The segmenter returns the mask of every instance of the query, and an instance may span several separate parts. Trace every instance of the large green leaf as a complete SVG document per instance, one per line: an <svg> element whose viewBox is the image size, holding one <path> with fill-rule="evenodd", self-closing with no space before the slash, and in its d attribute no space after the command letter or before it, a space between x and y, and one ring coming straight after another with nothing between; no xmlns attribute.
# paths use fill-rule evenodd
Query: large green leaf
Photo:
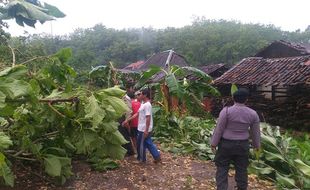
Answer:
<svg viewBox="0 0 310 190"><path fill-rule="evenodd" d="M67 157L55 156L57 155L50 154L46 154L44 160L45 172L51 176L54 177L60 177L62 185L65 181L65 179L72 175L71 168L71 159Z"/></svg>
<svg viewBox="0 0 310 190"><path fill-rule="evenodd" d="M112 159L119 159L119 160L123 159L127 151L122 146L118 145L111 144L107 144L103 146L102 147L103 151Z"/></svg>
<svg viewBox="0 0 310 190"><path fill-rule="evenodd" d="M0 91L0 109L4 108L6 106L5 102L6 96L3 92Z"/></svg>
<svg viewBox="0 0 310 190"><path fill-rule="evenodd" d="M118 145L122 145L126 143L127 143L127 142L120 132L118 131L113 131L115 132L111 133L110 134L105 136L104 139L111 144Z"/></svg>
<svg viewBox="0 0 310 190"><path fill-rule="evenodd" d="M7 78L3 80L0 79L0 91L5 94L5 95L11 99L14 99L23 96L29 96L32 92L31 86L26 82L25 81L17 80L11 78Z"/></svg>
<svg viewBox="0 0 310 190"><path fill-rule="evenodd" d="M86 112L85 118L90 118L92 119L92 123L93 127L97 127L98 126L101 121L102 123L102 121L106 114L105 110L100 107L99 103L95 97L93 95L88 98L88 102L86 106L85 107L85 114Z"/></svg>
<svg viewBox="0 0 310 190"><path fill-rule="evenodd" d="M212 77L211 77L207 74L201 70L194 67L183 67L181 68L189 71L190 71L196 76L200 78L209 83L210 82L212 81Z"/></svg>
<svg viewBox="0 0 310 190"><path fill-rule="evenodd" d="M287 187L285 188L290 187L288 188L294 187L296 188L295 180L290 177L291 176L286 176L282 175L277 172L276 173L276 179L277 183L281 184L282 187Z"/></svg>
<svg viewBox="0 0 310 190"><path fill-rule="evenodd" d="M285 157L284 159L283 155L277 153L273 153L266 150L264 150L265 155L267 160L274 161L281 161L286 162Z"/></svg>
<svg viewBox="0 0 310 190"><path fill-rule="evenodd" d="M66 63L72 56L72 49L70 48L64 48L60 50L53 56L56 57L60 60L61 63Z"/></svg>
<svg viewBox="0 0 310 190"><path fill-rule="evenodd" d="M6 149L14 143L11 141L10 137L5 134L3 133L5 132L0 132L0 150L2 150Z"/></svg>
<svg viewBox="0 0 310 190"><path fill-rule="evenodd" d="M0 10L1 13L0 20L5 20L15 18L17 24L24 26L24 24L29 25L27 26L35 27L35 23L39 20L42 24L43 23L50 20L54 20L55 17L60 18L66 16L54 6L45 3L43 7L42 4L33 1L17 0L12 0L14 1L9 1L9 3L4 7Z"/></svg>
<svg viewBox="0 0 310 190"><path fill-rule="evenodd" d="M26 66L22 65L16 65L18 66L10 67L5 69L0 72L0 77L8 77L16 79L20 79L21 78L26 76L24 75L26 75L28 71Z"/></svg>
<svg viewBox="0 0 310 190"><path fill-rule="evenodd" d="M310 177L310 166L306 164L301 160L299 159L295 159L294 161L297 166L298 169L305 175Z"/></svg>
<svg viewBox="0 0 310 190"><path fill-rule="evenodd" d="M153 77L158 73L163 70L161 69L163 68L156 66L150 66L150 68L146 71L143 72L138 82L135 86L135 88L140 88L142 86Z"/></svg>
<svg viewBox="0 0 310 190"><path fill-rule="evenodd" d="M61 165L60 161L57 157L52 155L48 155L45 159L44 157L44 161L45 171L46 173L53 177L60 176L61 174Z"/></svg>
<svg viewBox="0 0 310 190"><path fill-rule="evenodd" d="M5 155L0 152L0 176L2 176L6 185L8 185L12 187L14 186L14 176L11 170L7 164L5 160L6 159Z"/></svg>
<svg viewBox="0 0 310 190"><path fill-rule="evenodd" d="M122 99L116 97L110 96L105 99L105 101L108 101L109 103L114 109L116 113L119 117L125 113L125 112L129 110L128 106L125 103Z"/></svg>
<svg viewBox="0 0 310 190"><path fill-rule="evenodd" d="M277 142L276 138L272 137L273 136L268 136L264 134L261 134L261 136L263 143L267 143L268 145L273 147L275 148L279 147L277 146Z"/></svg>
<svg viewBox="0 0 310 190"><path fill-rule="evenodd" d="M118 164L114 161L110 159L99 159L101 160L96 160L94 164L91 165L97 170L100 171L105 171L109 169L114 169L118 167Z"/></svg>
<svg viewBox="0 0 310 190"><path fill-rule="evenodd" d="M120 98L124 96L126 92L118 87L116 86L114 87L113 87L105 89L98 91L98 94L104 94L110 96L112 96Z"/></svg>
<svg viewBox="0 0 310 190"><path fill-rule="evenodd" d="M101 126L103 127L105 132L107 133L111 133L117 130L117 128L119 124L118 122L112 121L111 122L107 122L103 123L102 124Z"/></svg>
<svg viewBox="0 0 310 190"><path fill-rule="evenodd" d="M166 80L165 80L169 89L169 93L174 94L172 95L176 95L181 98L181 88L179 84L177 79L176 78L174 74L169 74L168 76L167 74Z"/></svg>
<svg viewBox="0 0 310 190"><path fill-rule="evenodd" d="M233 84L231 86L231 95L233 95L238 89L237 85Z"/></svg>
<svg viewBox="0 0 310 190"><path fill-rule="evenodd" d="M94 131L89 129L81 131L77 134L76 135L76 139L75 146L77 150L77 154L88 154L92 149L91 144L98 138L98 134Z"/></svg>
<svg viewBox="0 0 310 190"><path fill-rule="evenodd" d="M66 16L63 12L62 12L56 7L47 3L44 3L44 8L48 10L47 13L49 15L53 16L57 18L62 18Z"/></svg>
<svg viewBox="0 0 310 190"><path fill-rule="evenodd" d="M257 160L252 160L250 165L249 167L249 171L253 173L260 174L265 174L263 175L270 174L275 171L274 170L273 168L272 168L268 165L261 161Z"/></svg>

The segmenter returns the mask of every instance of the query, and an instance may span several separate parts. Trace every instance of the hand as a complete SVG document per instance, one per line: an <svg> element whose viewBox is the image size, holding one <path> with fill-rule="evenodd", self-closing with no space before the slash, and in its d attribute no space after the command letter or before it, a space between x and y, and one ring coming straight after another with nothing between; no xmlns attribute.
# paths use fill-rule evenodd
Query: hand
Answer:
<svg viewBox="0 0 310 190"><path fill-rule="evenodd" d="M127 124L128 126L128 121L126 120L122 122L122 126L125 127Z"/></svg>
<svg viewBox="0 0 310 190"><path fill-rule="evenodd" d="M124 126L125 128L130 129L130 127L129 123L126 123Z"/></svg>
<svg viewBox="0 0 310 190"><path fill-rule="evenodd" d="M149 134L149 132L148 131L144 131L144 138L147 138Z"/></svg>
<svg viewBox="0 0 310 190"><path fill-rule="evenodd" d="M216 150L217 152L216 147L217 146L212 146L211 144L211 149L214 155L215 153L216 155Z"/></svg>

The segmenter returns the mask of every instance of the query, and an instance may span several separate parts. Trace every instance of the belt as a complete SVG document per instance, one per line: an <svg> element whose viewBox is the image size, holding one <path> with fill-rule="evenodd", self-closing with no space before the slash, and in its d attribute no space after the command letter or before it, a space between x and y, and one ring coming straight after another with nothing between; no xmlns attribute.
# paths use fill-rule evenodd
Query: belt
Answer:
<svg viewBox="0 0 310 190"><path fill-rule="evenodd" d="M233 140L229 139L221 138L222 141L233 142L248 142L249 140L248 139L244 139L243 141L243 139L239 140Z"/></svg>

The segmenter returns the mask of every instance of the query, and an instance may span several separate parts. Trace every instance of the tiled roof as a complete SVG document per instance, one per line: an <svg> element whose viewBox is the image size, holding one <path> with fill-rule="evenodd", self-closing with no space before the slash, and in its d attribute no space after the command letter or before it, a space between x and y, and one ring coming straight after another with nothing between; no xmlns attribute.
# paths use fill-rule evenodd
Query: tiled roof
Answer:
<svg viewBox="0 0 310 190"><path fill-rule="evenodd" d="M219 69L225 66L225 64L221 63L219 64L211 64L200 67L199 69L203 71L207 74L210 74Z"/></svg>
<svg viewBox="0 0 310 190"><path fill-rule="evenodd" d="M296 43L284 41L285 40L281 40L276 42L281 43L285 45L295 49L305 54L309 54L310 52L310 48L309 44Z"/></svg>
<svg viewBox="0 0 310 190"><path fill-rule="evenodd" d="M124 68L122 69L134 71L138 71L142 66L145 62L141 60L134 63L130 63L132 64L128 65Z"/></svg>
<svg viewBox="0 0 310 190"><path fill-rule="evenodd" d="M264 48L255 55L253 56L256 57L264 57L264 54L269 51L271 51L272 48L278 48L280 47L276 45L279 45L292 49L297 55L298 56L310 55L310 44L304 43L300 43L288 42L283 40L279 40L271 43L271 44ZM284 57L288 57L290 56L286 56ZM265 58L267 58L266 56Z"/></svg>
<svg viewBox="0 0 310 190"><path fill-rule="evenodd" d="M215 80L215 84L233 84L231 83L242 85L292 85L308 83L310 82L310 56L298 56L300 57L277 58L267 59L256 57L252 57L243 59L243 60L217 79Z"/></svg>

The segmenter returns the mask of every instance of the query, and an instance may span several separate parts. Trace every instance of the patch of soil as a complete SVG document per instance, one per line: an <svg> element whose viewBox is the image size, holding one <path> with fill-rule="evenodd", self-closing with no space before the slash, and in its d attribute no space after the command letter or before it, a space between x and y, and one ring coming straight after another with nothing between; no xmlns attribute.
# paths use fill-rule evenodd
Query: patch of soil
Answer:
<svg viewBox="0 0 310 190"><path fill-rule="evenodd" d="M25 170L17 172L17 180L14 188L2 187L0 185L0 189L11 190L23 189L40 190L52 189L59 190L67 189L84 190L102 190L106 189L113 190L133 190L138 189L157 190L194 189L209 190L216 189L214 175L215 177L215 165L210 161L204 161L198 160L189 156L181 156L168 153L162 152L162 163L154 164L150 155L148 155L148 160L146 164L142 164L136 161L135 156L127 157L119 163L120 167L118 169L102 172L93 171L88 164L82 161L72 161L74 176L65 183L61 188L45 181L37 175ZM275 189L270 182L258 180L256 176L250 175L249 178L249 190L268 190ZM234 174L230 171L229 184L229 190L234 189L235 183L233 178Z"/></svg>

